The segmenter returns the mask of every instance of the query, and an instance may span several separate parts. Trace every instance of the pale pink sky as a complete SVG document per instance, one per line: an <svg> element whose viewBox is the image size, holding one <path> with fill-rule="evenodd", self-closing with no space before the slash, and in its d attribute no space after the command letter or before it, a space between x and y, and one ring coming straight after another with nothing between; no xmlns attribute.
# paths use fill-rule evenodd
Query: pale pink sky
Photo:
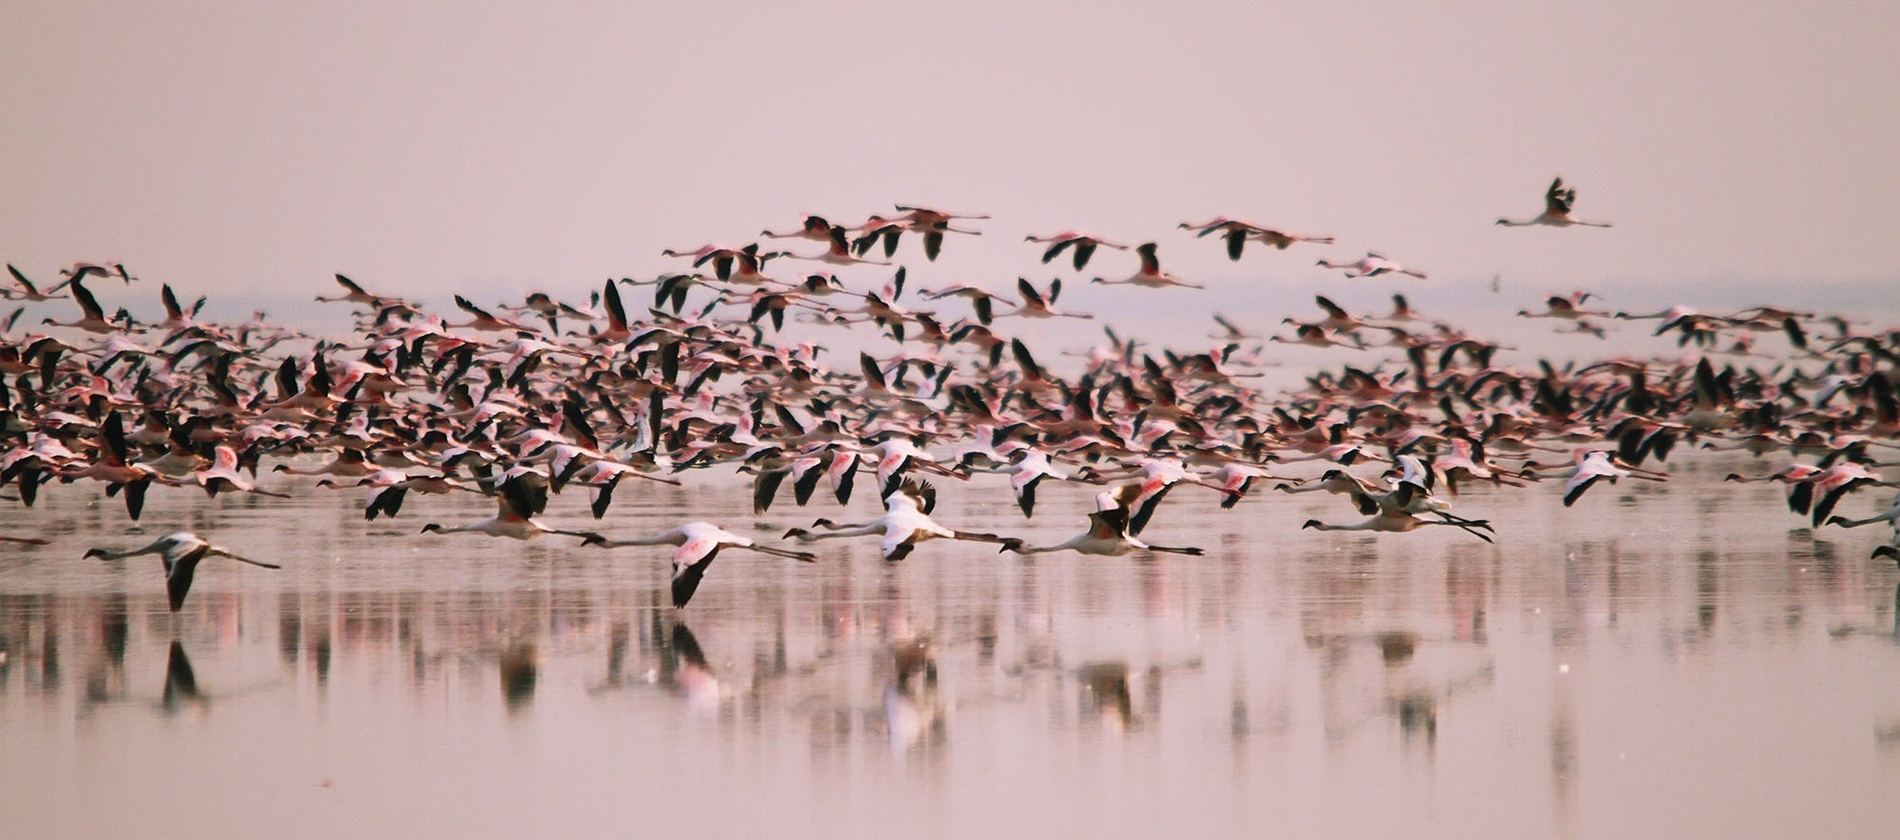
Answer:
<svg viewBox="0 0 1900 840"><path fill-rule="evenodd" d="M983 240L954 239L935 267L907 253L921 281L1008 284L1019 272L1047 278L1022 234L1078 227L1131 241L1158 239L1170 270L1215 284L1214 292L1325 281L1313 258L1355 256L1369 247L1432 272L1435 287L1477 289L1497 273L1536 293L1596 285L1781 279L1854 284L1895 277L1900 185L1900 7L1893 4L1578 3L1288 4L983 3L559 4L555 11L501 3L56 3L8 3L0 43L0 253L37 277L78 259L116 260L236 311L274 286L286 300L329 289L329 273L343 270L379 290L439 297L459 288L500 296L538 287L577 299L605 278L677 269L658 250L748 238L813 210L849 222L903 200L996 214ZM1339 238L1339 246L1253 254L1237 266L1173 225L1222 213ZM1544 185L1559 173L1580 189L1577 216L1615 221L1615 230L1505 230L1491 220L1536 213Z"/></svg>

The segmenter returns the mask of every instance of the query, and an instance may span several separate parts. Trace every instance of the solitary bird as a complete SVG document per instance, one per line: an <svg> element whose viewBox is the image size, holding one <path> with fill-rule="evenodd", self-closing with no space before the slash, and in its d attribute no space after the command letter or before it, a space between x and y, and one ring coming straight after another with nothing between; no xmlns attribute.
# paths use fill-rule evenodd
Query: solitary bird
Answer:
<svg viewBox="0 0 1900 840"><path fill-rule="evenodd" d="M1545 194L1545 211L1528 220L1516 221L1506 218L1499 218L1495 224L1505 226L1536 226L1567 227L1576 225L1609 228L1611 223L1580 220L1569 216L1576 197L1576 190L1565 186L1560 176L1554 179Z"/></svg>
<svg viewBox="0 0 1900 840"><path fill-rule="evenodd" d="M166 573L170 609L175 613L179 611L193 580L197 564L206 557L219 556L270 569L280 569L279 565L245 558L210 543L194 533L181 531L166 536L142 548L126 551L116 551L104 548L91 548L84 556L88 558L97 557L103 560L118 560L146 554L160 554Z"/></svg>

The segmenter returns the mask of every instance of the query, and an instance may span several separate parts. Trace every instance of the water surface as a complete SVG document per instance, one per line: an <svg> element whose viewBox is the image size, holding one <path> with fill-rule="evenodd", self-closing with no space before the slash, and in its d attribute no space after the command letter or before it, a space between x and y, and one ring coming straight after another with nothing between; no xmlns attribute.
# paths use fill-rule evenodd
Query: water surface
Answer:
<svg viewBox="0 0 1900 840"><path fill-rule="evenodd" d="M1337 497L1258 495L1225 512L1207 491L1177 489L1144 537L1207 548L1207 557L998 556L989 545L930 543L899 564L882 563L873 542L827 541L815 566L741 553L722 554L688 609L666 607L667 548L580 549L563 537L529 543L416 533L424 521L460 522L493 512L483 499L414 498L394 522L363 522L360 496L283 483L298 499L218 498L155 489L142 534L128 534L123 509L78 485L48 488L33 511L7 507L8 531L53 538L49 547L0 547L0 836L741 836L808 837L973 836L1888 837L1900 792L1900 572L1867 556L1877 529L1808 531L1771 488L1718 483L1725 471L1768 467L1706 456L1673 463L1670 484L1600 487L1566 510L1555 486L1461 495L1458 510L1497 522L1495 547L1456 531L1372 536L1297 530L1305 518L1357 519ZM625 488L604 522L591 523L581 497L556 497L550 520L631 537L699 517L762 538L840 511L828 503L752 516L743 483L699 476L688 488ZM1036 519L1025 523L996 476L945 487L940 520L1054 543L1080 529L1087 491L1045 485ZM158 559L80 560L88 546L135 546L183 526L283 571L207 562L182 613L168 614ZM1863 517L1890 499L1863 492L1842 511Z"/></svg>

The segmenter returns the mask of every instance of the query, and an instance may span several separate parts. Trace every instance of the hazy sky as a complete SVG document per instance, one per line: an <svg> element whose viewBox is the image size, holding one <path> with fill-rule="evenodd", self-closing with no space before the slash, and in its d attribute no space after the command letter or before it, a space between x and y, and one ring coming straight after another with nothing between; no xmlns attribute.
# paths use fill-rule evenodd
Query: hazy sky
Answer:
<svg viewBox="0 0 1900 840"><path fill-rule="evenodd" d="M850 222L900 201L995 213L983 240L953 239L936 267L905 251L921 280L1008 284L1018 272L1048 278L1022 234L1076 227L1131 241L1158 239L1166 266L1223 294L1337 282L1311 263L1373 249L1431 272L1435 289L1478 289L1497 273L1528 293L1601 285L1776 280L1863 285L1895 277L1900 187L1900 4L1880 3L1104 3L582 3L546 10L501 3L62 3L5 3L0 37L0 256L39 277L75 260L116 260L232 309L330 291L329 273L342 270L378 290L427 296L462 288L492 299L536 287L577 299L608 276L647 275L682 266L659 249L744 240L814 210ZM1339 238L1338 246L1252 254L1237 266L1173 226L1222 213ZM1554 174L1579 188L1577 216L1614 221L1614 230L1498 229L1495 217L1534 215ZM1098 257L1100 273L1127 274L1133 261Z"/></svg>

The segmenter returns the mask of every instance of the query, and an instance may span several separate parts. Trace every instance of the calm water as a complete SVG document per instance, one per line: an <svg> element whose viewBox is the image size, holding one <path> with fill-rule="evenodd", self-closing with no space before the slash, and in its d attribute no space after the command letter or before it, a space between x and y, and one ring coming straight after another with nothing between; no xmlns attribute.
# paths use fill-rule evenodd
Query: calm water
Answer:
<svg viewBox="0 0 1900 840"><path fill-rule="evenodd" d="M47 488L37 510L4 509L8 532L51 537L52 547L0 546L0 837L659 836L805 837L1002 836L1888 837L1900 807L1900 648L1894 563L1865 559L1877 530L1807 532L1772 489L1716 482L1744 459L1674 463L1671 484L1597 488L1567 511L1556 486L1460 496L1460 512L1497 520L1496 547L1456 532L1366 536L1296 530L1304 518L1357 519L1337 497L1259 495L1224 513L1206 491L1177 489L1151 527L1152 543L1203 545L1206 558L1007 557L981 545L929 543L901 564L884 565L871 542L828 541L816 566L739 553L721 555L689 609L664 608L667 548L577 549L564 537L523 544L468 535L418 536L421 523L486 517L486 501L413 497L396 522L363 523L358 492L328 494L298 482L292 502L153 492L144 534L128 534L122 508L79 485ZM688 489L626 487L601 529L626 537L700 517L766 536L838 511L829 504L752 516L743 483L705 476ZM1086 491L1045 485L1037 519L1025 524L998 477L946 489L939 517L953 526L1058 541L1079 530ZM182 525L250 556L285 563L282 572L207 562L182 615L167 614L158 560L81 561L86 547L138 545ZM552 522L585 526L584 498L557 497ZM1861 517L1890 500L1868 492L1842 506Z"/></svg>

